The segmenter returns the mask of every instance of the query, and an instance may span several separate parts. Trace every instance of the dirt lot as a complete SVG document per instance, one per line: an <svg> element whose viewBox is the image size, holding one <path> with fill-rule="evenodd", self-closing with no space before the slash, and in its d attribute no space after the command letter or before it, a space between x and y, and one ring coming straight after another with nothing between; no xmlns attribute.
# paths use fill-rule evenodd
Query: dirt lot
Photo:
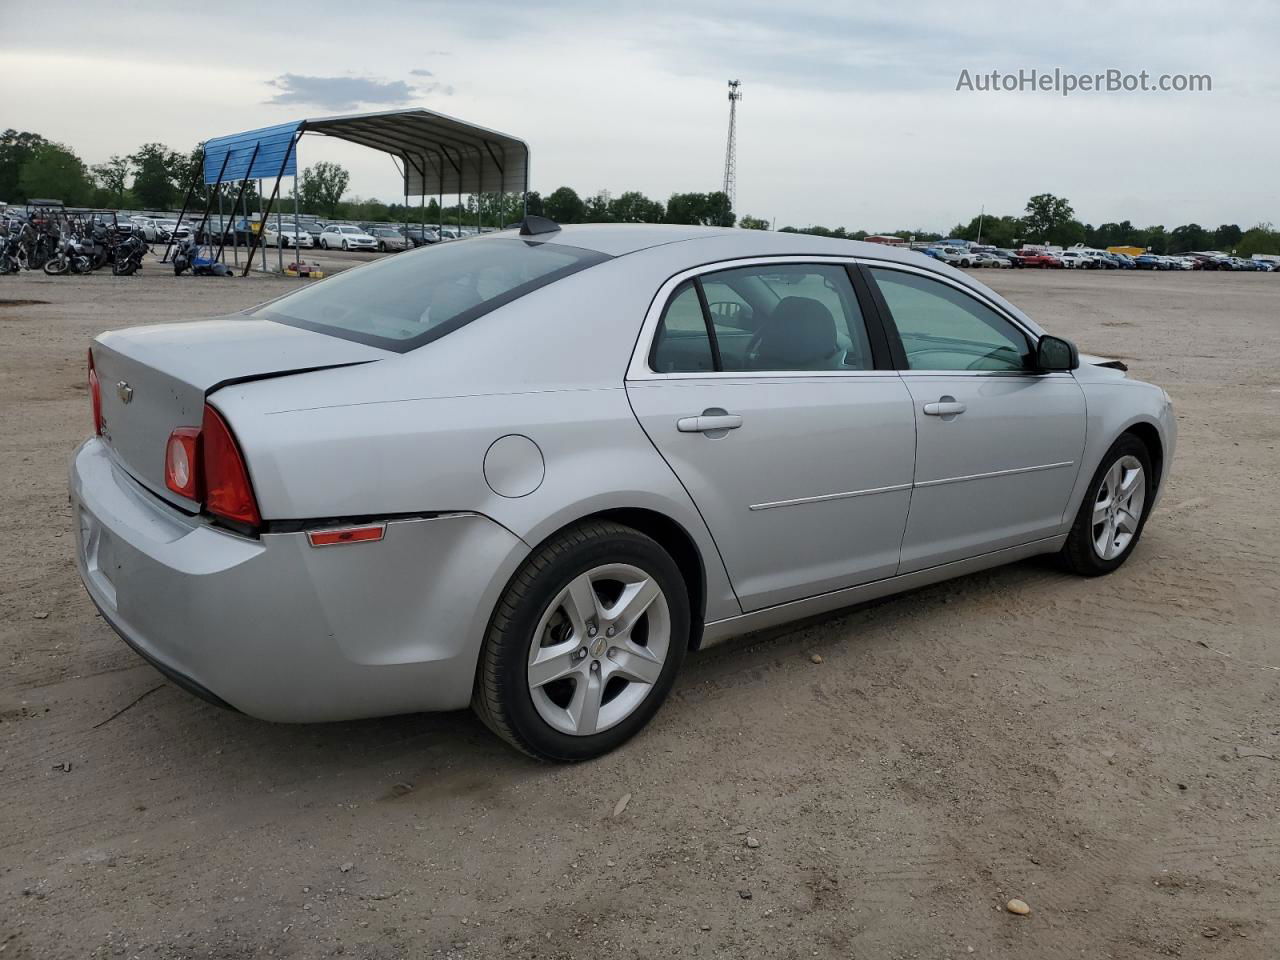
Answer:
<svg viewBox="0 0 1280 960"><path fill-rule="evenodd" d="M1128 359L1132 375L1165 384L1177 402L1182 435L1172 481L1137 553L1120 573L1090 583L1036 561L966 578L786 631L733 641L690 658L673 697L649 731L607 759L574 768L540 766L508 750L465 713L310 727L273 726L208 706L166 683L113 635L84 596L73 567L64 474L70 453L90 428L83 364L88 338L104 328L218 314L277 294L283 280L177 280L153 267L136 279L0 277L0 664L0 958L472 957L1103 958L1157 957L1274 958L1280 954L1280 506L1280 276L989 271L984 278L1084 350ZM1003 911L1014 895L1032 905L1028 918Z"/></svg>

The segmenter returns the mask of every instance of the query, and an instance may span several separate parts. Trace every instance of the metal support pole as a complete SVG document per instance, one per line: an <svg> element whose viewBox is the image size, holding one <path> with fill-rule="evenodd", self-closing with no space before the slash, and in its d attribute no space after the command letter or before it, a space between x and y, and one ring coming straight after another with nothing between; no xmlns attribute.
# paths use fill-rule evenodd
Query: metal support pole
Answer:
<svg viewBox="0 0 1280 960"><path fill-rule="evenodd" d="M207 198L204 211L196 232L195 237L198 244L207 224L212 205L213 197L212 191ZM225 171L230 154L230 149L224 154L224 158L220 168L215 188L219 193L219 202L221 198L220 189L221 179ZM172 237L170 243L166 248L165 254L161 261L166 263L172 244Z"/></svg>
<svg viewBox="0 0 1280 960"><path fill-rule="evenodd" d="M300 196L300 186L298 174L295 172L294 181L294 193L295 207L294 212L295 262L301 267L300 242L299 210ZM299 268L298 273L299 279L302 279L302 272Z"/></svg>
<svg viewBox="0 0 1280 960"><path fill-rule="evenodd" d="M280 183L292 155L297 138L295 133L288 146L275 182L271 196L264 206L262 213L262 221L264 229L272 207L279 191ZM261 232L252 235L249 256L241 277L246 276L251 266ZM263 271L266 272L266 254L264 248L263 257Z"/></svg>
<svg viewBox="0 0 1280 960"><path fill-rule="evenodd" d="M234 220L246 187L247 179L241 178L240 187L232 213L232 232L233 250L237 267L239 263L238 252L238 245ZM246 173L251 169L258 153L259 145L255 144ZM225 228L220 243L216 260L221 260L225 244ZM218 199L221 213L221 193Z"/></svg>
<svg viewBox="0 0 1280 960"><path fill-rule="evenodd" d="M166 246L166 250L161 262L166 262L173 243L173 239L182 223L196 185L199 179L202 179L202 171L197 171L190 181L179 216L176 222L174 230Z"/></svg>

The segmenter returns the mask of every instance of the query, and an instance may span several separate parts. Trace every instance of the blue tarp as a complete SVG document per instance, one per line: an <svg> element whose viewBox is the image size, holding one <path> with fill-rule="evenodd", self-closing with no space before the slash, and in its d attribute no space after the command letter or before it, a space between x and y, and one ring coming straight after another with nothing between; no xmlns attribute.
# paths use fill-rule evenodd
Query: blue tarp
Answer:
<svg viewBox="0 0 1280 960"><path fill-rule="evenodd" d="M289 147L304 121L295 121L278 125L206 140L204 151L204 180L207 185L217 182L221 171L221 182L233 182L248 178L274 181L279 175L294 176L297 170L297 150ZM287 152L288 160L281 170ZM226 157L225 170L222 166Z"/></svg>

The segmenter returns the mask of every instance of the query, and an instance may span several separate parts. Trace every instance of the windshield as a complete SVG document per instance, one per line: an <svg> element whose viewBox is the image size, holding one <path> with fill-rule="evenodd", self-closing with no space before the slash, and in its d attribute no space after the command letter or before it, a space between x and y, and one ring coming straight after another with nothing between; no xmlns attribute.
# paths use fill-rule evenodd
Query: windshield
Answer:
<svg viewBox="0 0 1280 960"><path fill-rule="evenodd" d="M508 236L478 238L446 245L424 247L337 274L327 280L271 302L251 312L254 316L403 353L439 338L493 310L557 280L609 259L607 255L566 245L525 241Z"/></svg>

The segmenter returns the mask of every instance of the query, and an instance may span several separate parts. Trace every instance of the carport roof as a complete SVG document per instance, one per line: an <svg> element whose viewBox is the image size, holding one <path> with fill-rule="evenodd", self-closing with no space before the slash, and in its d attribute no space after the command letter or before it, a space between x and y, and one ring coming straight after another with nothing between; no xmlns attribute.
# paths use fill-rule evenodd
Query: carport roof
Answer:
<svg viewBox="0 0 1280 960"><path fill-rule="evenodd" d="M205 143L205 182L215 182L229 152L222 181L245 177L267 179L296 173L296 146L289 148L293 138L307 132L333 137L389 153L401 160L407 196L488 192L526 192L528 188L529 146L518 138L422 108L309 119L212 139ZM257 157L249 164L256 145Z"/></svg>

